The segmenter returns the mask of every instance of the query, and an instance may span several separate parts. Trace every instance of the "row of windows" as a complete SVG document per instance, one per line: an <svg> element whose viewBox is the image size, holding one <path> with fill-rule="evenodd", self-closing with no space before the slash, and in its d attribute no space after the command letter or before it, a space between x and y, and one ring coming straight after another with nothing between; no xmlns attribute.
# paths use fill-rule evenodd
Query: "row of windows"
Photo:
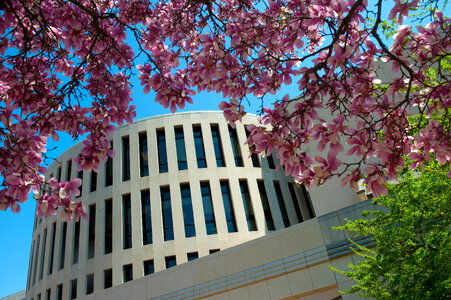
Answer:
<svg viewBox="0 0 451 300"><path fill-rule="evenodd" d="M194 216L190 183L181 183L180 188L185 238L196 237L196 225L194 221ZM170 186L161 186L160 190L161 212L164 241L174 240L174 230ZM210 185L210 181L202 181L200 187L205 225L207 235L217 234L216 215L213 205ZM142 236L143 245L153 244L152 219L150 189L140 191ZM228 180L220 180L220 189L228 233L233 233L238 231L233 201ZM42 234L42 247L41 243L41 236L38 235L32 246L32 254L31 261L34 265L32 274L29 278L28 286L30 286L30 277L34 286L36 281L39 257L40 258L39 281L43 278L44 266L44 251L47 241L47 227ZM122 198L122 244L124 250L132 247L132 225L131 194L124 194ZM248 231L258 231L253 205L247 180L239 180L239 185ZM113 237L113 208L112 199L106 199L104 203L104 254L112 253ZM87 248L87 260L95 257L96 221L96 204L91 204L88 209ZM275 230L275 225L269 200L263 180L257 180L257 185L268 231ZM277 198L278 208L281 213L284 227L290 226L286 203L278 181L272 181ZM80 222L73 222L73 239L72 264L77 264L79 260L80 230ZM58 263L58 269L64 269L66 248L67 230L68 223L64 222L61 227L60 252ZM51 224L48 269L48 276L52 273L53 269L55 250L56 223ZM300 204L293 183L288 183L291 199L287 201L292 201L298 223L303 221ZM310 219L314 216L307 192L302 185L303 198Z"/></svg>
<svg viewBox="0 0 451 300"><path fill-rule="evenodd" d="M174 127L178 170L186 170L188 166L185 143L185 136L183 131L183 127ZM157 143L158 165L160 173L168 172L168 159L167 154L165 128L156 129ZM139 161L140 177L149 176L148 144L146 131L138 133L139 151ZM207 163L202 132L200 125L193 125L193 137L198 168L207 168ZM221 138L218 124L211 124L211 130L213 145L217 167L226 167L226 162L223 152ZM125 135L122 139L122 180L126 181L130 180L131 169L130 160L130 137ZM228 126L229 136L236 167L244 167L242 154L236 129ZM110 156L105 164L105 187L113 185L113 160ZM91 172L90 181L90 192L94 192L97 188L97 172ZM66 162L66 181L71 180L72 163L72 159ZM257 154L252 154L252 162L254 167L260 167L260 163ZM272 156L268 156L268 164L271 169L275 169L275 165ZM56 179L61 182L61 166L56 171ZM83 171L78 171L77 178L83 178ZM52 173L50 177L55 176Z"/></svg>
<svg viewBox="0 0 451 300"><path fill-rule="evenodd" d="M103 271L103 288L106 289L112 287L113 283L113 271L111 268ZM87 274L85 282L85 294L88 295L94 293L94 274ZM123 282L125 282L133 280L133 264L127 264L122 267L123 278ZM154 259L143 261L143 276L149 275L155 272L154 265ZM77 299L77 279L72 279L70 282L70 299ZM177 265L176 260L176 256L165 256L165 265L166 269L173 267ZM57 287L57 293L56 300L62 300L63 290L63 284L59 284ZM187 254L187 260L191 261L199 258L198 252L191 252ZM51 289L46 289L46 299L50 300L51 293ZM209 250L210 255L221 250L220 249L213 249ZM37 294L37 299L41 299L41 294Z"/></svg>

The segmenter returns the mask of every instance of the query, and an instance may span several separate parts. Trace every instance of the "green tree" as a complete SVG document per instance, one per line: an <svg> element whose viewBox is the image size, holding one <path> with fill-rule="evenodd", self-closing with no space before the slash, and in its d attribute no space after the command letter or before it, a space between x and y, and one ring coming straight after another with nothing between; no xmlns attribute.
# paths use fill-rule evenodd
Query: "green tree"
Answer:
<svg viewBox="0 0 451 300"><path fill-rule="evenodd" d="M389 194L373 200L376 210L362 213L363 218L355 221L349 221L338 229L355 232L355 237L372 235L377 247L370 249L354 243L353 251L363 259L358 264L349 266L349 272L330 267L335 271L344 274L358 283L344 293L357 293L365 297L373 297L377 299L451 299L451 237L450 233L451 217L451 181L448 177L449 167L441 166L435 161L425 166L424 170L406 171L400 176L400 180L395 184L388 184Z"/></svg>

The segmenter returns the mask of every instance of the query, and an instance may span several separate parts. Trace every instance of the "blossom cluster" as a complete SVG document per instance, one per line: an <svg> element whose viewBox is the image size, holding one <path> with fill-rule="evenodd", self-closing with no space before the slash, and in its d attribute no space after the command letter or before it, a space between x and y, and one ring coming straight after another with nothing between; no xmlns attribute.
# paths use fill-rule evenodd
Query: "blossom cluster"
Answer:
<svg viewBox="0 0 451 300"><path fill-rule="evenodd" d="M240 121L245 112L242 102L253 98L271 97L285 85L297 86L298 94L286 96L262 110L262 126L251 126L247 142L254 152L269 154L275 151L282 167L300 183L321 185L333 176L341 176L343 184L355 188L362 177L374 196L386 193L385 181L397 178L397 171L406 164L404 156L413 160L412 169L434 159L445 165L451 162L451 138L449 121L451 112L450 82L451 22L439 10L428 16L429 22L415 28L405 22L412 12L426 4L418 0L369 1L363 0L298 0L276 1L226 0L210 1L176 0L172 1L120 0L100 1L80 0L54 1L11 0L0 5L0 137L0 169L3 179L0 195L0 209L19 210L19 203L25 202L31 189L38 194L38 215L55 214L57 206L62 206L64 220L84 215L82 205L74 200L77 182L56 182L44 179L48 137L58 141L58 132L67 132L75 138L87 133L82 151L75 161L79 169L96 170L101 162L114 154L107 139L117 124L130 123L135 114L131 101L130 76L137 72L144 92L156 91L156 101L173 112L194 101L196 93L206 91L219 93L225 99L219 105L230 124ZM396 32L388 42L382 35L387 26L380 17L386 10ZM141 65L135 66L138 56Z"/></svg>

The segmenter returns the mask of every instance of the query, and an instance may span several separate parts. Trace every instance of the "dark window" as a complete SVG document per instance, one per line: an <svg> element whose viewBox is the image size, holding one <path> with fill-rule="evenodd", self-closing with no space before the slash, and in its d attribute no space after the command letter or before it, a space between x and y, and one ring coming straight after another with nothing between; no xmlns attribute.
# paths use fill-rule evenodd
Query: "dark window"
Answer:
<svg viewBox="0 0 451 300"><path fill-rule="evenodd" d="M53 269L54 251L55 247L56 231L56 222L52 224L51 242L50 247L49 260L48 271L48 275L52 274Z"/></svg>
<svg viewBox="0 0 451 300"><path fill-rule="evenodd" d="M278 201L282 217L285 228L290 226L290 224L286 208L285 204L281 190L279 182L275 181L274 182L274 186Z"/></svg>
<svg viewBox="0 0 451 300"><path fill-rule="evenodd" d="M38 294L37 296L37 300L41 300L41 294Z"/></svg>
<svg viewBox="0 0 451 300"><path fill-rule="evenodd" d="M47 230L48 229L45 229L43 233L43 241L41 253L41 261L40 266L39 279L40 281L43 277L44 266L44 262L46 250Z"/></svg>
<svg viewBox="0 0 451 300"><path fill-rule="evenodd" d="M230 126L228 127L229 131L230 139L233 153L236 167L240 167L243 166L243 161L240 147L239 143L236 129Z"/></svg>
<svg viewBox="0 0 451 300"><path fill-rule="evenodd" d="M179 170L183 170L187 169L187 160L185 144L183 128L182 127L179 127L175 128L175 137L177 156L178 168Z"/></svg>
<svg viewBox="0 0 451 300"><path fill-rule="evenodd" d="M253 165L253 167L260 167L260 163L258 154L252 152L251 158ZM250 132L246 129L245 130L247 138L249 138ZM251 147L249 150L249 151L253 151L254 150L253 148L255 147ZM246 128L246 126L244 127Z"/></svg>
<svg viewBox="0 0 451 300"><path fill-rule="evenodd" d="M73 243L73 247L72 264L74 264L78 263L79 255L79 246L80 230L80 226L81 220L74 222L74 228Z"/></svg>
<svg viewBox="0 0 451 300"><path fill-rule="evenodd" d="M29 270L27 282L28 289L30 289L30 285L32 280L32 271L34 258L35 248L35 241L33 241L31 249L31 257L29 263Z"/></svg>
<svg viewBox="0 0 451 300"><path fill-rule="evenodd" d="M132 247L132 233L131 212L131 199L130 194L127 194L122 196L123 202L123 249L127 249Z"/></svg>
<svg viewBox="0 0 451 300"><path fill-rule="evenodd" d="M57 284L57 300L62 300L63 296L62 298L63 294L63 284L59 284L58 286Z"/></svg>
<svg viewBox="0 0 451 300"><path fill-rule="evenodd" d="M72 281L71 279L71 294L70 299L73 300L71 299L76 299L77 297L77 279L73 279Z"/></svg>
<svg viewBox="0 0 451 300"><path fill-rule="evenodd" d="M194 237L196 234L194 220L192 204L192 202L189 184L182 184L180 185L181 195L182 205L184 221L185 233L185 237L189 238L190 237Z"/></svg>
<svg viewBox="0 0 451 300"><path fill-rule="evenodd" d="M315 216L315 214L312 206L310 197L308 191L306 189L304 184L302 184L301 187L303 194L304 200L308 210L310 218L314 218Z"/></svg>
<svg viewBox="0 0 451 300"><path fill-rule="evenodd" d="M196 154L197 160L197 164L198 168L206 168L207 166L206 158L204 149L202 131L200 126L193 126L193 132L195 147Z"/></svg>
<svg viewBox="0 0 451 300"><path fill-rule="evenodd" d="M139 134L139 147L140 175L141 177L150 175L149 174L148 159L148 152L147 133L146 132L140 133Z"/></svg>
<svg viewBox="0 0 451 300"><path fill-rule="evenodd" d="M166 268L170 268L176 266L176 256L167 256L169 257L165 257Z"/></svg>
<svg viewBox="0 0 451 300"><path fill-rule="evenodd" d="M122 137L122 181L126 181L130 180L130 140L128 136L124 137Z"/></svg>
<svg viewBox="0 0 451 300"><path fill-rule="evenodd" d="M209 254L212 254L220 251L220 249L210 249L209 252Z"/></svg>
<svg viewBox="0 0 451 300"><path fill-rule="evenodd" d="M72 165L72 161L70 160L68 161L67 162L66 177L66 181L70 181L71 177Z"/></svg>
<svg viewBox="0 0 451 300"><path fill-rule="evenodd" d="M294 185L293 183L290 183L288 184L290 193L293 203L298 221L299 223L304 221L303 220L303 219L300 208L297 198L295 190Z"/></svg>
<svg viewBox="0 0 451 300"><path fill-rule="evenodd" d="M217 229L215 219L214 210L212 202L211 192L209 182L201 182L200 187L201 185L201 191L203 206L205 220L207 235L215 234L217 233Z"/></svg>
<svg viewBox="0 0 451 300"><path fill-rule="evenodd" d="M97 185L97 173L95 171L91 171L90 178L90 192L92 192L96 191Z"/></svg>
<svg viewBox="0 0 451 300"><path fill-rule="evenodd" d="M108 158L105 165L105 186L111 186L113 182L113 158L109 156L108 157ZM113 142L111 142L111 149L113 149Z"/></svg>
<svg viewBox="0 0 451 300"><path fill-rule="evenodd" d="M132 264L128 264L123 266L123 282L127 282L133 280L133 268Z"/></svg>
<svg viewBox="0 0 451 300"><path fill-rule="evenodd" d="M33 285L35 284L36 280L37 269L38 265L39 257L40 239L40 235L38 235L37 240L36 248L34 258L33 276ZM65 222L64 224L66 224Z"/></svg>
<svg viewBox="0 0 451 300"><path fill-rule="evenodd" d="M226 166L223 152L220 134L218 125L211 125L211 128L213 143L215 154L216 159L217 167L224 167Z"/></svg>
<svg viewBox="0 0 451 300"><path fill-rule="evenodd" d="M96 208L95 204L89 206L89 211L88 232L88 253L87 258L89 259L94 257L95 255L95 228L96 220L95 222L96 216Z"/></svg>
<svg viewBox="0 0 451 300"><path fill-rule="evenodd" d="M239 183L243 201L245 213L249 231L256 231L257 229L253 207L249 191L248 185L246 180L240 180L240 182Z"/></svg>
<svg viewBox="0 0 451 300"><path fill-rule="evenodd" d="M264 182L263 180L258 180L260 181L257 181L259 192L262 203L263 208L266 222L268 230L275 230L275 228L269 203L265 187Z"/></svg>
<svg viewBox="0 0 451 300"><path fill-rule="evenodd" d="M220 184L221 188L221 192L223 200L224 207L226 220L227 224L228 232L237 232L237 228L236 223L234 211L233 204L231 197L229 185L228 181L221 181Z"/></svg>
<svg viewBox="0 0 451 300"><path fill-rule="evenodd" d="M198 256L198 252L191 252L193 253L188 253L187 256L188 261L191 261L196 259L200 256Z"/></svg>
<svg viewBox="0 0 451 300"><path fill-rule="evenodd" d="M167 157L166 142L165 133L164 129L158 129L157 132L157 146L158 152L159 168L159 172L162 173L168 172L168 162Z"/></svg>
<svg viewBox="0 0 451 300"><path fill-rule="evenodd" d="M107 254L112 252L112 242L113 236L112 229L113 231L112 216L112 199L107 199L109 200L105 200L105 226L104 249L104 253Z"/></svg>
<svg viewBox="0 0 451 300"><path fill-rule="evenodd" d="M93 293L94 289L94 274L88 274L86 277L86 295Z"/></svg>
<svg viewBox="0 0 451 300"><path fill-rule="evenodd" d="M49 300L50 300L51 296L51 289L47 289L46 292L46 298L44 299Z"/></svg>
<svg viewBox="0 0 451 300"><path fill-rule="evenodd" d="M61 245L60 250L61 248L60 255L59 268L60 270L64 268L65 260L66 241L67 229L67 222L63 222L62 225L61 241Z"/></svg>
<svg viewBox="0 0 451 300"><path fill-rule="evenodd" d="M271 169L275 169L275 165L272 153L271 155L267 156L267 160L269 168Z"/></svg>
<svg viewBox="0 0 451 300"><path fill-rule="evenodd" d="M57 172L57 179L59 183L61 180L62 167L60 167L62 166L58 167Z"/></svg>
<svg viewBox="0 0 451 300"><path fill-rule="evenodd" d="M152 260L146 260L148 261L144 261L143 266L144 264L144 274L145 276L150 274L154 273L154 261Z"/></svg>
<svg viewBox="0 0 451 300"><path fill-rule="evenodd" d="M104 270L104 289L106 289L112 287L112 269L108 269Z"/></svg>
<svg viewBox="0 0 451 300"><path fill-rule="evenodd" d="M162 214L163 220L164 240L166 241L173 240L174 238L173 226L172 211L171 206L170 191L169 187L161 187L160 190L161 199L162 203Z"/></svg>
<svg viewBox="0 0 451 300"><path fill-rule="evenodd" d="M81 178L81 184L79 188L80 193L78 197L81 197L82 196L83 182L83 171L81 170L80 172L79 170L77 176L80 180Z"/></svg>
<svg viewBox="0 0 451 300"><path fill-rule="evenodd" d="M141 191L141 197L142 219L142 223L143 243L144 245L151 244L152 244L153 240L152 239L152 225L151 216L150 195L150 191L148 190L145 190Z"/></svg>

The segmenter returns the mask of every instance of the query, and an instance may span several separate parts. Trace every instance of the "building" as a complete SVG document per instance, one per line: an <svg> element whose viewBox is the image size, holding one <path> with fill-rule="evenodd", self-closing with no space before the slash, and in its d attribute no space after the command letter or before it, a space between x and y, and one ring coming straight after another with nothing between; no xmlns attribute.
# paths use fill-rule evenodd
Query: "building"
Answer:
<svg viewBox="0 0 451 300"><path fill-rule="evenodd" d="M261 283L295 271L283 267L269 277L263 266L289 258L282 255L301 255L306 268L320 265L324 273L324 262L331 259L330 249L337 243L346 243L346 238L330 232L329 215L351 204L360 202L358 196L350 190L340 190L331 194L318 189L308 192L302 187L298 188L282 169L276 170L277 162L275 157L262 158L255 155L250 156L244 142L246 138L245 125L257 123L257 116L247 115L234 129L226 123L221 112L196 112L152 117L119 128L111 139L116 156L100 166L98 172L78 172L71 160L80 153L81 143L70 148L56 159L48 168L48 176L64 180L76 177L83 178L80 200L85 204L89 217L87 221L63 223L56 216L35 220L26 293L26 300L92 298L101 297L113 293L117 299L126 299L119 294L138 283L142 291L150 281L160 287L128 298L133 299L190 299L222 294L254 283ZM338 286L335 282L332 288L313 288L307 293L314 294L325 292L336 298ZM285 251L287 245L280 245L278 240L287 236L293 247L291 252ZM255 268L257 279L242 278L236 274L243 274ZM305 256L313 251L325 260L306 261ZM163 288L166 283L162 278L172 273L174 286ZM223 284L221 288L205 292L205 285L210 287L215 280ZM226 284L232 275L238 278L235 286ZM308 239L301 247L294 246L304 237ZM269 254L262 258L257 254L262 251ZM226 257L232 261L225 265ZM329 239L322 238L327 234L331 235ZM239 263L244 257L249 258Z"/></svg>

